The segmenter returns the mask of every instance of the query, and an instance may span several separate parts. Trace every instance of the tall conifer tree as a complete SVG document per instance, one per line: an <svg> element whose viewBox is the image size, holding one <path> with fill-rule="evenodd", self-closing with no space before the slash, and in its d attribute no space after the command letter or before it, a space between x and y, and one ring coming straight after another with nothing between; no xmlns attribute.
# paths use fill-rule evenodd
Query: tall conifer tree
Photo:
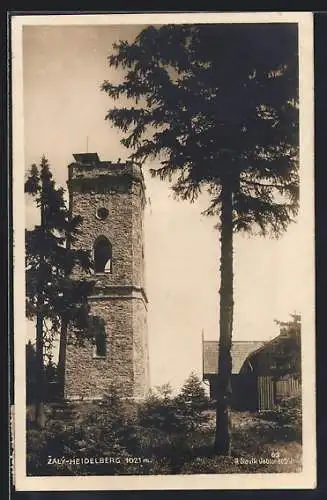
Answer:
<svg viewBox="0 0 327 500"><path fill-rule="evenodd" d="M32 230L26 230L25 240L26 250L26 314L29 319L36 318L36 369L38 382L36 386L36 421L42 426L44 418L42 406L44 399L44 366L45 344L51 345L60 334L59 362L58 367L61 395L63 390L65 358L68 325L75 329L77 341L83 341L86 337L93 336L94 332L89 327L90 319L87 298L93 285L92 281L85 278L77 278L73 272L76 265L85 272L92 270L92 263L88 252L72 247L82 221L80 217L72 217L64 199L64 190L56 185L46 158L42 157L40 166L32 165L25 183L25 192L34 198L40 214L40 224L35 226Z"/></svg>
<svg viewBox="0 0 327 500"><path fill-rule="evenodd" d="M102 88L114 101L122 98L134 101L134 105L111 108L105 118L126 134L121 143L134 150L129 158L142 164L147 160L158 159L159 165L151 170L152 175L173 181L173 189L177 196L194 201L202 189L207 189L212 199L206 214L219 215L220 243L220 286L219 385L217 396L217 418L215 448L219 454L231 454L231 424L230 420L233 312L233 233L239 231L278 236L284 231L297 214L298 204L298 64L297 25L268 24L167 25L159 27L149 26L140 33L132 44L122 40L114 46L108 61L111 67L124 69L123 82L116 84L105 81Z"/></svg>

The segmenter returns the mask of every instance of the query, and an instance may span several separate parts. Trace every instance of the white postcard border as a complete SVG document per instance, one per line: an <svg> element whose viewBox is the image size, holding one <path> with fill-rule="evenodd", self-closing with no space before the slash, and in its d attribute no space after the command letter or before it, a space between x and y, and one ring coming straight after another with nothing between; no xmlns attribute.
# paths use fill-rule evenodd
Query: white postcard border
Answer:
<svg viewBox="0 0 327 500"><path fill-rule="evenodd" d="M14 444L15 489L19 491L112 490L231 489L301 489L314 488L316 484L315 375L315 322L314 255L314 156L313 133L314 128L313 91L313 15L309 12L266 12L262 13L184 13L158 14L46 15L13 16L11 33L12 47L12 101L13 173L12 186L13 194L14 268L14 391L15 395ZM300 114L300 194L301 200L300 215L305 221L306 232L303 236L303 248L299 250L305 257L309 281L301 285L306 287L306 295L302 315L302 330L309 335L302 352L303 394L303 472L297 473L216 474L168 476L114 476L26 477L25 368L25 278L24 253L25 210L24 201L24 127L22 59L22 29L24 25L97 25L191 23L233 23L296 22L299 28Z"/></svg>

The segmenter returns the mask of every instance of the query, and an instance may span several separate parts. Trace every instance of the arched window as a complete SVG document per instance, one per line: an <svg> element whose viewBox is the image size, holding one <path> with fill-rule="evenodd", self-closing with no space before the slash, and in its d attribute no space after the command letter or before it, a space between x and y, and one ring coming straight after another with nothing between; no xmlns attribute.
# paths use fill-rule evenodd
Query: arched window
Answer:
<svg viewBox="0 0 327 500"><path fill-rule="evenodd" d="M94 269L95 273L112 273L112 247L110 243L106 237L101 236L94 242Z"/></svg>

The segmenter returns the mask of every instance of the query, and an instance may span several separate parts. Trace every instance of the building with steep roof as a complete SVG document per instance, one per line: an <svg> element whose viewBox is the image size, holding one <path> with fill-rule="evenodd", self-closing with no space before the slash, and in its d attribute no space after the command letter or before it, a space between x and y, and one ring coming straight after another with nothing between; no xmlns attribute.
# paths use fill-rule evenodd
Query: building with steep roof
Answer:
<svg viewBox="0 0 327 500"><path fill-rule="evenodd" d="M301 387L300 380L290 360L290 356L300 356L299 343L294 341L285 331L282 327L280 335L269 341L236 341L232 342L231 354L232 358L232 407L237 410L262 411L272 409L285 397L299 394ZM209 384L210 398L216 400L218 393L218 374L219 342L203 339L202 344L203 368L203 380Z"/></svg>

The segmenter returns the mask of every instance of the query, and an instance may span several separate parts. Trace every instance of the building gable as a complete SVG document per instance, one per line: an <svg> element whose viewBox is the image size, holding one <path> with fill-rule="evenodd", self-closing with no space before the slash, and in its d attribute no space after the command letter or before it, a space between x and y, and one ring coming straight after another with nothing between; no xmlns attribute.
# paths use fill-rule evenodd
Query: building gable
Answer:
<svg viewBox="0 0 327 500"><path fill-rule="evenodd" d="M263 341L233 341L231 351L232 359L232 373L237 374L239 373L245 361L251 353L262 347L266 343ZM203 375L217 375L218 370L219 343L216 341L203 341Z"/></svg>

